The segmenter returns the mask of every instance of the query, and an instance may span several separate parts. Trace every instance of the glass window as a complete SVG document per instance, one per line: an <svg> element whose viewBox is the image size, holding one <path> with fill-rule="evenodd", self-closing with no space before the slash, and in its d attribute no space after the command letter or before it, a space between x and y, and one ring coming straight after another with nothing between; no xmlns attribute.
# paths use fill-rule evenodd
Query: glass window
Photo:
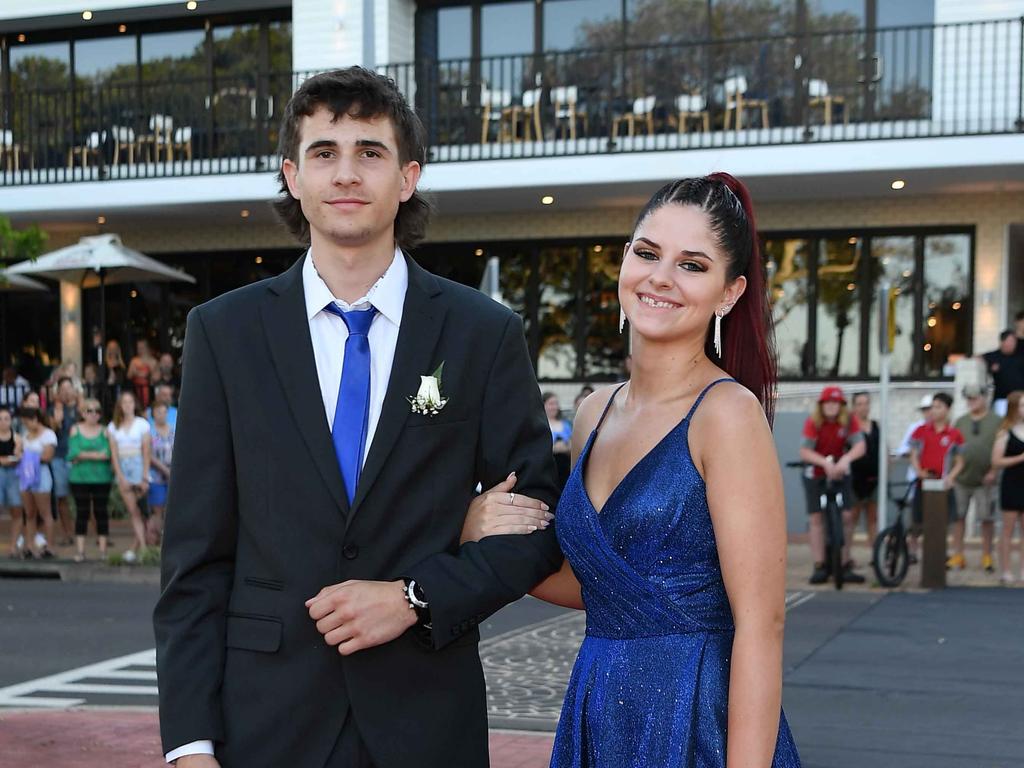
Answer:
<svg viewBox="0 0 1024 768"><path fill-rule="evenodd" d="M137 76L136 45L136 37L131 35L123 35L116 37L79 40L74 43L75 61L75 76L81 85L96 85L104 83L121 83L134 82Z"/></svg>
<svg viewBox="0 0 1024 768"><path fill-rule="evenodd" d="M911 236L872 237L870 267L872 291L869 331L868 375L877 376L879 372L878 326L879 316L879 281L887 273L892 283L891 315L894 332L893 350L891 358L891 373L895 376L910 376L913 372L915 334L917 326L914 307L915 263L915 238Z"/></svg>
<svg viewBox="0 0 1024 768"><path fill-rule="evenodd" d="M866 3L870 0L806 0L808 26L813 31L827 31L863 29L866 24Z"/></svg>
<svg viewBox="0 0 1024 768"><path fill-rule="evenodd" d="M276 73L292 73L292 26L290 22L271 22L268 27L270 60L269 65L270 71Z"/></svg>
<svg viewBox="0 0 1024 768"><path fill-rule="evenodd" d="M602 48L611 46L618 47L622 42L622 0L546 0L543 5L543 47L545 51L551 51L581 48Z"/></svg>
<svg viewBox="0 0 1024 768"><path fill-rule="evenodd" d="M624 375L623 365L625 356L625 335L619 332L619 304L617 288L622 249L622 242L597 244L586 249L588 277L587 294L587 336L585 344L585 378L589 380L618 379Z"/></svg>
<svg viewBox="0 0 1024 768"><path fill-rule="evenodd" d="M923 355L925 376L953 376L953 363L960 357L971 353L971 319L974 311L971 302L970 237L964 234L926 236L924 242L924 302Z"/></svg>
<svg viewBox="0 0 1024 768"><path fill-rule="evenodd" d="M627 27L626 32L628 45L648 45L661 43L688 42L708 39L708 0L627 0Z"/></svg>
<svg viewBox="0 0 1024 768"><path fill-rule="evenodd" d="M483 56L500 56L532 53L534 48L534 2L512 2L486 5L481 8L481 52Z"/></svg>
<svg viewBox="0 0 1024 768"><path fill-rule="evenodd" d="M934 24L935 0L877 0L877 27L884 27L918 25L929 25Z"/></svg>
<svg viewBox="0 0 1024 768"><path fill-rule="evenodd" d="M438 58L444 60L469 58L472 54L472 36L471 32L472 16L470 7L454 7L437 10Z"/></svg>
<svg viewBox="0 0 1024 768"><path fill-rule="evenodd" d="M818 376L830 378L859 375L860 369L860 296L858 281L863 244L858 237L823 239L819 241L817 273L816 332L816 372Z"/></svg>
<svg viewBox="0 0 1024 768"><path fill-rule="evenodd" d="M64 42L37 44L15 44L10 49L10 67L12 79L12 88L15 92L22 91L63 89L69 87L70 63L70 43Z"/></svg>
<svg viewBox="0 0 1024 768"><path fill-rule="evenodd" d="M760 36L769 35L792 34L796 29L796 0L711 0L711 14L712 36L722 38L735 38L755 34Z"/></svg>
<svg viewBox="0 0 1024 768"><path fill-rule="evenodd" d="M810 351L808 346L809 302L808 266L810 259L810 246L808 241L803 239L781 239L765 241L765 254L770 266L770 279L773 322L776 339L780 377L809 377L813 375Z"/></svg>
<svg viewBox="0 0 1024 768"><path fill-rule="evenodd" d="M214 76L219 80L234 78L250 81L264 68L259 56L261 47L259 26L255 24L216 27L213 31Z"/></svg>
<svg viewBox="0 0 1024 768"><path fill-rule="evenodd" d="M540 284L538 314L539 332L539 344L537 364L538 379L571 379L577 377L577 347L576 340L577 318L577 290L580 255L580 250L577 246L543 248L540 253Z"/></svg>
<svg viewBox="0 0 1024 768"><path fill-rule="evenodd" d="M187 81L200 81L205 79L206 68L205 59L205 36L203 30L187 30L175 32L144 34L141 38L143 79L150 82Z"/></svg>

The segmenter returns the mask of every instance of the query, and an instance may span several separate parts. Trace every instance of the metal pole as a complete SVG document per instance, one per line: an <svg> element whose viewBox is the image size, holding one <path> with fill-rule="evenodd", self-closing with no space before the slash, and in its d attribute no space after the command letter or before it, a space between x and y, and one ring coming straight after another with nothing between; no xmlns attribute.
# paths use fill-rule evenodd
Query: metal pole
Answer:
<svg viewBox="0 0 1024 768"><path fill-rule="evenodd" d="M878 530L884 530L887 524L889 451L887 441L889 418L889 393L891 356L889 343L889 301L891 286L889 279L885 277L879 285L879 305L880 309L879 328L880 376L879 405L879 451L877 516L878 520ZM874 542L869 543L874 547Z"/></svg>

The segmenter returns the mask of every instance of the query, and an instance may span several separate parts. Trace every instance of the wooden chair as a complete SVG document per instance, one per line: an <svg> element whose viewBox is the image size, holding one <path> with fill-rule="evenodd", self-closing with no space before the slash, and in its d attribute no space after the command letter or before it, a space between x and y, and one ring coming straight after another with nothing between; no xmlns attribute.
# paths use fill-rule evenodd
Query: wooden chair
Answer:
<svg viewBox="0 0 1024 768"><path fill-rule="evenodd" d="M88 166L88 158L93 157L98 165L100 164L102 148L106 137L106 132L93 131L86 138L83 144L69 148L68 155L67 164L69 168L74 168L76 157L80 162L81 168L84 169Z"/></svg>
<svg viewBox="0 0 1024 768"><path fill-rule="evenodd" d="M510 130L509 120L511 115L512 95L511 90L493 90L483 87L480 96L482 108L481 143L486 144L489 140L490 126L495 123L498 127L498 141L503 142L509 140L514 132Z"/></svg>
<svg viewBox="0 0 1024 768"><path fill-rule="evenodd" d="M810 79L807 84L808 92L808 106L812 109L822 106L824 113L824 125L832 125L834 107L842 106L843 121L847 126L849 122L849 116L844 97L830 94L827 82L820 79Z"/></svg>
<svg viewBox="0 0 1024 768"><path fill-rule="evenodd" d="M678 133L686 132L691 122L704 132L710 132L710 113L707 107L707 101L701 94L682 94L676 97L675 106L677 111Z"/></svg>
<svg viewBox="0 0 1024 768"><path fill-rule="evenodd" d="M525 141L532 141L534 135L538 141L543 139L543 135L541 123L541 111L543 86L523 92L521 106L513 105L512 110L512 119L513 123L512 130L513 140L518 140L519 133L518 129L519 121L522 120L523 126L522 134Z"/></svg>
<svg viewBox="0 0 1024 768"><path fill-rule="evenodd" d="M761 99L750 99L745 96L748 89L746 77L741 75L725 79L723 86L726 106L724 117L724 130L730 130L731 116L735 115L735 126L738 131L743 128L743 116L746 109L759 109L761 116L761 128L769 128L767 100Z"/></svg>
<svg viewBox="0 0 1024 768"><path fill-rule="evenodd" d="M128 126L113 125L110 132L114 143L113 163L116 167L120 162L121 155L124 154L128 164L133 164L135 160L135 152L137 141L135 130Z"/></svg>
<svg viewBox="0 0 1024 768"><path fill-rule="evenodd" d="M577 123L582 122L584 135L589 134L588 117L585 110L578 110L578 86L573 85L553 87L550 92L550 100L554 108L554 112L556 131L556 138L563 138L565 132L563 125L568 128L569 138L574 141L577 137Z"/></svg>
<svg viewBox="0 0 1024 768"><path fill-rule="evenodd" d="M180 126L174 129L170 146L170 159L173 160L176 154L180 152L185 160L191 161L193 157L192 134L192 130L191 126Z"/></svg>
<svg viewBox="0 0 1024 768"><path fill-rule="evenodd" d="M145 156L154 161L160 160L161 155L165 155L168 162L172 161L172 144L171 140L173 127L173 117L161 114L153 114L148 121L149 133L140 135L138 139L139 157Z"/></svg>
<svg viewBox="0 0 1024 768"><path fill-rule="evenodd" d="M0 163L4 166L5 170L11 170L17 173L20 169L21 155L23 151L21 145L15 142L13 136L13 131L6 129L0 130Z"/></svg>
<svg viewBox="0 0 1024 768"><path fill-rule="evenodd" d="M636 126L640 124L645 126L648 135L654 135L654 109L656 102L656 96L650 95L641 97L634 100L631 111L615 117L612 124L612 139L617 138L619 127L623 121L627 123L627 135L632 138L636 132Z"/></svg>

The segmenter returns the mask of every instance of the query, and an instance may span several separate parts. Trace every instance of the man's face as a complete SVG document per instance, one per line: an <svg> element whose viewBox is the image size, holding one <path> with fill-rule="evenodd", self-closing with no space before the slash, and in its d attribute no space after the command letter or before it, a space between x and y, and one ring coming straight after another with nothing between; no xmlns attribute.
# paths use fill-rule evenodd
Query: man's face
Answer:
<svg viewBox="0 0 1024 768"><path fill-rule="evenodd" d="M937 399L933 401L931 408L931 414L933 423L943 423L947 420L949 412L949 408L942 400Z"/></svg>
<svg viewBox="0 0 1024 768"><path fill-rule="evenodd" d="M335 119L328 109L321 107L312 115L302 118L297 161L284 159L283 170L292 196L300 202L303 213L309 223L313 242L319 239L344 247L359 247L393 237L393 227L400 203L407 201L415 191L420 173L419 163L412 161L402 165L393 125L388 118L355 119L346 115Z"/></svg>
<svg viewBox="0 0 1024 768"><path fill-rule="evenodd" d="M65 380L61 382L58 393L59 399L66 405L73 405L78 397L71 382Z"/></svg>
<svg viewBox="0 0 1024 768"><path fill-rule="evenodd" d="M155 393L157 402L169 406L172 401L171 388L166 386L161 386L157 388Z"/></svg>
<svg viewBox="0 0 1024 768"><path fill-rule="evenodd" d="M173 371L174 364L172 356L168 352L161 355L159 362L160 372L166 375L170 375Z"/></svg>
<svg viewBox="0 0 1024 768"><path fill-rule="evenodd" d="M1004 355L1014 355L1018 341L1016 336L1012 334L1008 334L1002 341L1000 345L1000 349Z"/></svg>

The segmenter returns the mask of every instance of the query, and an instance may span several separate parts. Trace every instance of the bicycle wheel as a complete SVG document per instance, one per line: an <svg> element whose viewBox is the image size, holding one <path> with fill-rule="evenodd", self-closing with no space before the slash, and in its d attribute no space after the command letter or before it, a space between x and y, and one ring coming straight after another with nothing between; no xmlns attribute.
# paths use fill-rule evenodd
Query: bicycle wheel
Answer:
<svg viewBox="0 0 1024 768"><path fill-rule="evenodd" d="M844 581L844 565L842 557L843 542L844 540L841 513L836 504L834 499L830 499L827 511L827 517L829 530L827 531L828 543L828 557L836 590L842 590Z"/></svg>
<svg viewBox="0 0 1024 768"><path fill-rule="evenodd" d="M876 576L881 585L887 587L895 587L900 585L905 577L909 566L908 551L905 534L901 526L894 525L887 528L878 535L875 541L873 551L873 564Z"/></svg>

